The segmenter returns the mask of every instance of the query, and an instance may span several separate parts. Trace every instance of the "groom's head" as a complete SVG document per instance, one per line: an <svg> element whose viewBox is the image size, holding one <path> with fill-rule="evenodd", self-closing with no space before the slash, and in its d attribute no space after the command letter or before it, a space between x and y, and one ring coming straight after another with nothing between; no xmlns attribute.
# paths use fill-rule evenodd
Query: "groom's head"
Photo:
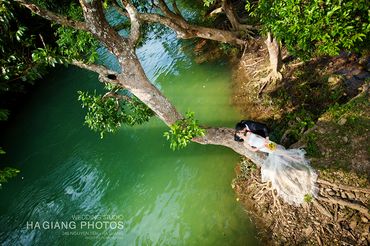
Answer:
<svg viewBox="0 0 370 246"><path fill-rule="evenodd" d="M245 124L244 124L240 122L236 124L235 129L235 130L239 132L239 131L243 131L246 127Z"/></svg>

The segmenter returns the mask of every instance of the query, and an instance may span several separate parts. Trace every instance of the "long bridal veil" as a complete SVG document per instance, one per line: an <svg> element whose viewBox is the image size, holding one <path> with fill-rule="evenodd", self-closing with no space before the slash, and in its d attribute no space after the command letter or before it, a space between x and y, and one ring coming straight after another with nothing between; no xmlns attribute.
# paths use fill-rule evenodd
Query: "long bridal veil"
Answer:
<svg viewBox="0 0 370 246"><path fill-rule="evenodd" d="M310 166L309 162L305 157L305 151L302 149L286 149L280 145L276 145L276 149L268 154L268 156L261 167L262 182L271 182L274 189L276 189L278 196L282 197L287 202L290 204L298 205L304 202L306 195L316 196L317 192L315 184L317 177L317 175L313 168Z"/></svg>

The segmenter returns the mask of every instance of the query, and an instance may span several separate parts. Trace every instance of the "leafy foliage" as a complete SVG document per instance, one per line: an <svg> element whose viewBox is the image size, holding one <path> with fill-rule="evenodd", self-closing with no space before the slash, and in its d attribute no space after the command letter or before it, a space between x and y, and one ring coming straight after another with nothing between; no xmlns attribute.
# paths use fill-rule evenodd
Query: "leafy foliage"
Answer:
<svg viewBox="0 0 370 246"><path fill-rule="evenodd" d="M8 118L9 114L9 110L5 109L0 109L0 121L6 121Z"/></svg>
<svg viewBox="0 0 370 246"><path fill-rule="evenodd" d="M97 40L91 34L84 31L81 31L70 28L63 27L59 27L56 32L59 38L58 37L57 43L59 47L59 51L61 55L65 58L69 60L75 59L80 60L84 60L88 63L94 63L97 59L98 55L97 50L99 44Z"/></svg>
<svg viewBox="0 0 370 246"><path fill-rule="evenodd" d="M32 50L35 48L40 39L40 36L45 32L33 27L30 23L30 15L24 14L22 10L18 8L14 3L8 0L2 0L0 3L0 30L2 34L0 37L0 63L1 67L0 82L1 83L0 90L5 91L13 90L13 91L22 89L21 85L7 82L16 79L24 81L29 80L33 80L39 77L44 67L36 68L38 64L33 64L31 57ZM40 32L38 37L35 32ZM41 21L41 26L44 26Z"/></svg>
<svg viewBox="0 0 370 246"><path fill-rule="evenodd" d="M85 119L85 124L87 124L89 128L96 132L100 133L101 138L103 138L105 133L113 133L117 131L122 124L132 125L141 124L148 121L154 114L149 108L135 97L124 96L115 92L108 93L104 96L97 94L96 91L92 94L91 93L78 91L79 96L78 100L82 102L82 107L88 109ZM130 100L123 100L126 98Z"/></svg>
<svg viewBox="0 0 370 246"><path fill-rule="evenodd" d="M341 49L350 50L358 50L362 46L369 45L370 22L370 13L368 10L368 0L349 1L333 0L315 0L311 1L299 0L280 0L276 1L268 0L263 0L258 2L258 7L254 9L253 15L257 15L262 23L265 31L270 31L279 39L283 41L291 53L301 57L306 58L312 55L338 55ZM248 0L246 7L247 10L252 8Z"/></svg>
<svg viewBox="0 0 370 246"><path fill-rule="evenodd" d="M208 7L215 3L217 1L215 0L203 0L204 5Z"/></svg>
<svg viewBox="0 0 370 246"><path fill-rule="evenodd" d="M304 197L304 201L307 203L309 203L313 201L313 196L310 194L305 194Z"/></svg>
<svg viewBox="0 0 370 246"><path fill-rule="evenodd" d="M17 175L20 171L14 168L6 167L2 169L0 169L0 189L3 183L7 182L8 180L9 179ZM0 155L5 154L5 152L0 146Z"/></svg>
<svg viewBox="0 0 370 246"><path fill-rule="evenodd" d="M8 179L9 179L16 176L20 171L18 169L7 167L6 167L0 170L0 189L2 185L2 183L4 183L8 181Z"/></svg>
<svg viewBox="0 0 370 246"><path fill-rule="evenodd" d="M187 112L185 118L181 120L178 121L170 127L170 130L164 133L164 137L168 140L170 141L170 148L173 150L180 149L186 147L189 142L190 142L192 138L199 136L204 136L205 132L205 130L200 127L197 120L195 119L194 118L194 112Z"/></svg>

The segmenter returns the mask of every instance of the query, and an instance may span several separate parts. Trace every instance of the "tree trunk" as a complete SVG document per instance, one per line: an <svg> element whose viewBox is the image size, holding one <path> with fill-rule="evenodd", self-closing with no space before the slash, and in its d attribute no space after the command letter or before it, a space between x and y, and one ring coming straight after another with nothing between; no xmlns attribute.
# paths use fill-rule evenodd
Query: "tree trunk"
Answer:
<svg viewBox="0 0 370 246"><path fill-rule="evenodd" d="M272 37L271 33L269 32L268 31L268 36L265 42L267 46L269 54L270 65L272 70L272 72L270 75L273 80L280 80L282 77L280 71L282 67L282 61L280 47L276 39L277 38Z"/></svg>
<svg viewBox="0 0 370 246"><path fill-rule="evenodd" d="M228 19L229 20L233 30L240 30L240 24L236 16L232 6L229 1L230 0L223 0L222 3L222 8Z"/></svg>

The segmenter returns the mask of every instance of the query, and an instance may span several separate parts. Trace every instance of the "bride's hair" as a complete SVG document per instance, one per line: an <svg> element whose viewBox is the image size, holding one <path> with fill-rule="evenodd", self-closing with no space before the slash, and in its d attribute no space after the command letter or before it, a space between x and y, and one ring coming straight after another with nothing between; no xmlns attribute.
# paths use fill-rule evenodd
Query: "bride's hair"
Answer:
<svg viewBox="0 0 370 246"><path fill-rule="evenodd" d="M237 135L238 131L237 130L234 134L234 140L238 142L242 142L245 140L241 138Z"/></svg>

